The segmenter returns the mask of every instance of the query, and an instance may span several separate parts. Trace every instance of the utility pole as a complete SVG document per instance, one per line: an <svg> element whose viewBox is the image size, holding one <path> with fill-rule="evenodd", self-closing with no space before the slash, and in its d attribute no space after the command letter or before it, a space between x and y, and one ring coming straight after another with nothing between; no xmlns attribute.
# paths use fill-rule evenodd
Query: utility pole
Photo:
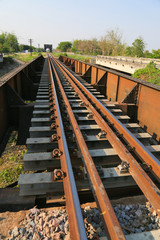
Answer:
<svg viewBox="0 0 160 240"><path fill-rule="evenodd" d="M29 39L30 47L31 57L32 55L32 45L33 39Z"/></svg>

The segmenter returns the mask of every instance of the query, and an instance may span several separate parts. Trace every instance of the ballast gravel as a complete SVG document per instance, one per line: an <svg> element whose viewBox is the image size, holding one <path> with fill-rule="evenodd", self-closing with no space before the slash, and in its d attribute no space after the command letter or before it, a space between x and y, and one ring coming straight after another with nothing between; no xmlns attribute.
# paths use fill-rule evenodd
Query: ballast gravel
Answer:
<svg viewBox="0 0 160 240"><path fill-rule="evenodd" d="M25 240L56 240L61 239L68 240L70 239L68 218L66 210L54 210L52 211L40 210L35 207L31 209L24 219L21 224L20 227L16 227L8 232L10 236L8 240L20 239ZM160 219L149 203L148 202L144 205L140 204L133 204L127 205L121 204L113 205L114 210L125 235L133 233L142 233L140 232L155 230L160 228ZM82 211L86 230L88 239L98 239L101 237L105 236L105 232L103 226L100 214L97 208L91 208L90 206L86 206Z"/></svg>
<svg viewBox="0 0 160 240"><path fill-rule="evenodd" d="M61 239L68 240L70 239L69 228L68 218L66 210L58 210L50 211L40 210L36 208L31 208L22 223L21 222L21 227L16 227L11 231L8 232L10 236L10 240L16 239L23 240L38 240L42 239L45 240L54 239L56 240Z"/></svg>

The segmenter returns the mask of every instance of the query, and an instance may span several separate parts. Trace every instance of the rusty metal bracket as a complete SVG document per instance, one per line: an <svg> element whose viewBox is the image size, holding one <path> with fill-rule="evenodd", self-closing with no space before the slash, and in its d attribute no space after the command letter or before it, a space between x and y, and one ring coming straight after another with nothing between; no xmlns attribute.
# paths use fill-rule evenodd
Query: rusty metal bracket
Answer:
<svg viewBox="0 0 160 240"><path fill-rule="evenodd" d="M55 115L53 113L50 117L50 120L54 120L55 119Z"/></svg>
<svg viewBox="0 0 160 240"><path fill-rule="evenodd" d="M51 130L55 129L59 126L54 123L52 123L50 127Z"/></svg>
<svg viewBox="0 0 160 240"><path fill-rule="evenodd" d="M66 177L66 173L64 172L60 169L55 169L52 176L52 180L57 181L65 179L63 178Z"/></svg>
<svg viewBox="0 0 160 240"><path fill-rule="evenodd" d="M52 143L54 141L58 141L60 138L61 137L56 134L52 134L51 139Z"/></svg>
<svg viewBox="0 0 160 240"><path fill-rule="evenodd" d="M101 130L100 134L99 132L98 135L99 139L106 138L107 133L105 132L107 131Z"/></svg>
<svg viewBox="0 0 160 240"><path fill-rule="evenodd" d="M53 150L52 153L52 157L54 158L55 157L59 157L63 154L62 151L61 151L57 148Z"/></svg>
<svg viewBox="0 0 160 240"><path fill-rule="evenodd" d="M50 112L55 112L56 110L54 107L50 107Z"/></svg>
<svg viewBox="0 0 160 240"><path fill-rule="evenodd" d="M142 163L141 166L146 172L150 172L152 170L152 166L148 164L144 163Z"/></svg>
<svg viewBox="0 0 160 240"><path fill-rule="evenodd" d="M93 116L95 116L91 113L90 112L87 116L87 119L93 119Z"/></svg>
<svg viewBox="0 0 160 240"><path fill-rule="evenodd" d="M135 147L133 147L129 144L128 143L127 148L130 152L135 152Z"/></svg>
<svg viewBox="0 0 160 240"><path fill-rule="evenodd" d="M49 94L49 101L51 101L55 100L54 95L53 94Z"/></svg>
<svg viewBox="0 0 160 240"><path fill-rule="evenodd" d="M55 105L55 103L51 102L50 103L50 107L56 106Z"/></svg>
<svg viewBox="0 0 160 240"><path fill-rule="evenodd" d="M83 107L87 105L83 102L80 102L79 105L81 107Z"/></svg>
<svg viewBox="0 0 160 240"><path fill-rule="evenodd" d="M122 135L124 134L117 132L116 136L117 134L117 138L118 136L120 138L124 136Z"/></svg>
<svg viewBox="0 0 160 240"><path fill-rule="evenodd" d="M129 164L127 163L128 162L122 161L120 165L117 166L117 167L120 171L121 174L125 173L129 173Z"/></svg>

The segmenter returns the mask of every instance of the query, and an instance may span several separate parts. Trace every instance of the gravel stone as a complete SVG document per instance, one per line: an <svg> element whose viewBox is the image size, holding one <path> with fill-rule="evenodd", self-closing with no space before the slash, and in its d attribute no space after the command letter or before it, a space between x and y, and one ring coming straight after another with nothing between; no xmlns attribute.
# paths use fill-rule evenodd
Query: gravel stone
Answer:
<svg viewBox="0 0 160 240"><path fill-rule="evenodd" d="M14 227L13 232L12 230L12 235L13 237L17 237L19 234L18 227Z"/></svg>
<svg viewBox="0 0 160 240"><path fill-rule="evenodd" d="M31 208L25 218L22 222L20 228L16 227L8 232L11 237L7 239L28 240L48 240L52 239L63 240L70 240L69 227L68 218L66 210L58 210L50 211L40 210L36 208ZM125 235L133 233L142 233L140 232L155 230L160 228L160 219L156 212L152 207L148 201L145 205L135 204L128 204L130 205L121 204L113 205L114 210L120 224ZM83 216L88 239L98 239L101 237L105 236L105 233L101 216L98 209L87 206L82 211Z"/></svg>

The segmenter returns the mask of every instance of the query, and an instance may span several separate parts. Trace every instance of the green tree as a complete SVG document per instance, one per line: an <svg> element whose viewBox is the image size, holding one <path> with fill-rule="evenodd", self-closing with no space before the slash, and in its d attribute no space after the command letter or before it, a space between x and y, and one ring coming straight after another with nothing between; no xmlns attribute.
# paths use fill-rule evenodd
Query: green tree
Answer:
<svg viewBox="0 0 160 240"><path fill-rule="evenodd" d="M76 53L77 52L79 51L78 48L80 40L74 40L72 46L72 52Z"/></svg>
<svg viewBox="0 0 160 240"><path fill-rule="evenodd" d="M20 44L19 46L19 50L22 51L29 50L30 48L30 46L28 45Z"/></svg>
<svg viewBox="0 0 160 240"><path fill-rule="evenodd" d="M133 47L133 52L134 56L141 57L143 57L144 53L145 45L144 40L140 37L138 38L132 43Z"/></svg>
<svg viewBox="0 0 160 240"><path fill-rule="evenodd" d="M160 58L160 49L156 50L152 50L152 57L155 58Z"/></svg>
<svg viewBox="0 0 160 240"><path fill-rule="evenodd" d="M99 42L99 46L101 50L102 55L110 55L114 56L119 55L123 55L125 51L125 45L122 41L122 33L120 33L119 29L115 29L117 30L112 30L108 31L106 35L103 37L101 37L101 40Z"/></svg>
<svg viewBox="0 0 160 240"><path fill-rule="evenodd" d="M145 50L143 56L146 58L153 58L153 54L147 50Z"/></svg>
<svg viewBox="0 0 160 240"><path fill-rule="evenodd" d="M126 47L125 51L125 55L128 56L133 56L134 55L133 52L133 47L127 46L129 47Z"/></svg>
<svg viewBox="0 0 160 240"><path fill-rule="evenodd" d="M19 48L18 42L17 38L14 34L8 33L6 38L6 42L8 43L10 50L10 52L17 52Z"/></svg>
<svg viewBox="0 0 160 240"><path fill-rule="evenodd" d="M57 48L58 49L62 51L63 52L65 52L72 47L72 43L67 41L65 42L60 42Z"/></svg>
<svg viewBox="0 0 160 240"><path fill-rule="evenodd" d="M9 53L10 51L9 45L5 42L3 45L2 50L3 53Z"/></svg>
<svg viewBox="0 0 160 240"><path fill-rule="evenodd" d="M4 32L6 33L2 33L0 36L0 47L1 45L0 51L6 53L10 52L14 52L18 51L19 47L17 38L14 34L8 33Z"/></svg>

